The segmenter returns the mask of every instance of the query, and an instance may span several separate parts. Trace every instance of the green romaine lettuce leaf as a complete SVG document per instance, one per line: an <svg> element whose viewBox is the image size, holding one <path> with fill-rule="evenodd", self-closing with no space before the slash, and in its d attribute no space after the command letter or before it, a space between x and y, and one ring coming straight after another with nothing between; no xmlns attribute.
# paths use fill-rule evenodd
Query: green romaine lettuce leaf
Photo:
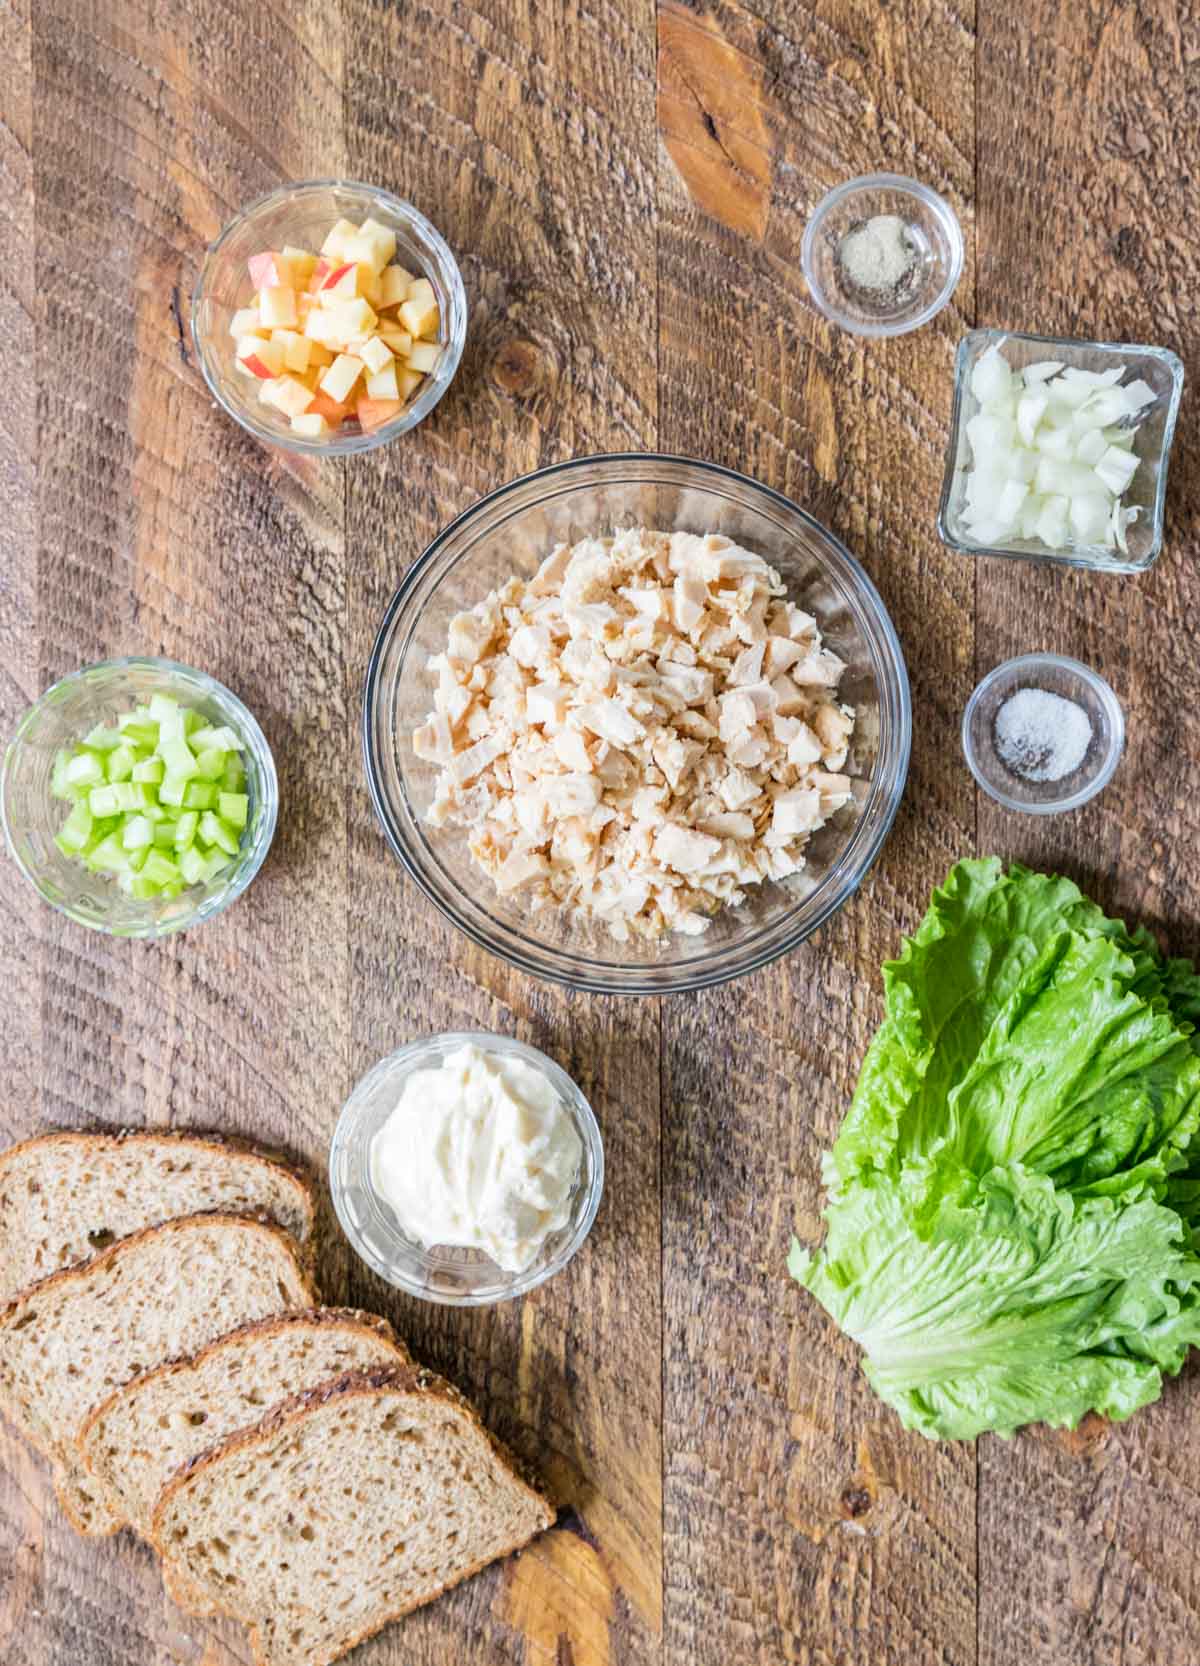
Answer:
<svg viewBox="0 0 1200 1666"><path fill-rule="evenodd" d="M1109 919L1069 881L992 861L962 863L953 870L918 931L884 972L887 1009L825 1172L829 1190L827 1243L813 1256L794 1245L789 1268L865 1351L868 1378L908 1425L934 1437L964 1438L1037 1420L1072 1425L1090 1408L1120 1418L1153 1398L1200 1338L1200 1052L1193 1026L1200 1015L1200 981L1188 961L1165 961L1149 934Z"/></svg>

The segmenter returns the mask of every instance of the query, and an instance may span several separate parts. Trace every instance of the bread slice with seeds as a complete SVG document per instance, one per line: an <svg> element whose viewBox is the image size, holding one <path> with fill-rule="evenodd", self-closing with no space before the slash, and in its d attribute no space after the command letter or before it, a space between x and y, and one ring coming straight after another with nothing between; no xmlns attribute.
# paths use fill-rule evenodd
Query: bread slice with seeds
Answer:
<svg viewBox="0 0 1200 1666"><path fill-rule="evenodd" d="M411 1364L411 1358L385 1319L349 1309L317 1308L291 1312L246 1324L211 1342L190 1358L163 1365L117 1390L89 1414L80 1433L79 1446L88 1469L120 1503L126 1519L144 1537L150 1533L152 1512L163 1485L182 1465L241 1429L257 1424L277 1404L350 1371Z"/></svg>
<svg viewBox="0 0 1200 1666"><path fill-rule="evenodd" d="M192 1354L210 1340L250 1320L316 1304L316 1296L292 1239L276 1225L235 1215L193 1215L148 1228L118 1241L85 1264L63 1270L29 1288L0 1314L0 1402L17 1427L51 1460L61 1503L72 1522L84 1533L112 1532L122 1523L119 1503L83 1465L76 1442L86 1416L114 1390L163 1362Z"/></svg>
<svg viewBox="0 0 1200 1666"><path fill-rule="evenodd" d="M284 1228L298 1244L307 1245L314 1231L315 1197L310 1181L282 1161L219 1138L166 1131L116 1133L58 1132L34 1138L0 1153L0 1309L31 1284L90 1257L113 1242L168 1219L210 1211L267 1216Z"/></svg>
<svg viewBox="0 0 1200 1666"><path fill-rule="evenodd" d="M555 1519L547 1500L522 1478L461 1395L442 1379L413 1367L352 1374L292 1399L258 1424L197 1458L166 1485L153 1512L153 1539L167 1566L203 1590L219 1610L249 1625L256 1666L328 1666L361 1641L532 1539Z"/></svg>

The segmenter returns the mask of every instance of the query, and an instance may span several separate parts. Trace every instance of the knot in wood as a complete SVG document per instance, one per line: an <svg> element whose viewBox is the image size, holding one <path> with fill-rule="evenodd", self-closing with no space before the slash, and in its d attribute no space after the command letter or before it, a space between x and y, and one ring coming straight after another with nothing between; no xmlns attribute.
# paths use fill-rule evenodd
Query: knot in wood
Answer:
<svg viewBox="0 0 1200 1666"><path fill-rule="evenodd" d="M539 391L545 381L545 361L540 349L528 339L514 338L501 345L492 364L491 379L500 391L512 397L527 397Z"/></svg>
<svg viewBox="0 0 1200 1666"><path fill-rule="evenodd" d="M847 1519L858 1519L868 1513L873 1503L872 1493L865 1487L851 1482L843 1489L840 1502L843 1516Z"/></svg>

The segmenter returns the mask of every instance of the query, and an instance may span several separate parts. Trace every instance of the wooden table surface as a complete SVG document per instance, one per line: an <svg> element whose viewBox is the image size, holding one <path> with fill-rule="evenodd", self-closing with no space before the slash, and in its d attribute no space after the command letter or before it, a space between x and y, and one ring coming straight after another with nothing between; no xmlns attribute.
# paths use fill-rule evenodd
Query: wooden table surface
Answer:
<svg viewBox="0 0 1200 1666"><path fill-rule="evenodd" d="M282 812L275 848L249 894L218 923L158 945L108 941L61 920L0 863L5 1142L60 1124L214 1125L284 1144L320 1165L348 1086L379 1056L421 1032L481 1026L513 1033L552 1052L592 1097L607 1141L609 1187L590 1245L565 1274L524 1303L469 1315L403 1301L341 1255L327 1293L387 1312L419 1355L457 1380L569 1504L561 1525L530 1550L363 1648L362 1666L1195 1666L1200 1659L1200 1451L1195 1370L1127 1425L948 1446L909 1436L864 1386L852 1348L784 1272L789 1233L818 1230L819 1168L881 1008L879 970L954 859L991 851L1072 872L1105 904L1151 921L1178 952L1200 948L1200 861L1191 831L1200 787L1196 447L1188 404L1174 452L1166 553L1147 577L1108 578L960 558L940 547L934 528L957 338L974 323L1173 345L1198 376L1200 19L1182 0L754 0L337 1L320 7L283 0L8 0L0 56L0 362L3 372L0 625L4 730L54 677L117 653L164 653L214 672L258 713L280 765ZM913 773L895 831L862 893L807 946L752 978L700 996L636 1003L576 996L531 982L453 935L388 853L365 790L357 737L362 675L381 613L403 571L442 524L498 482L573 454L633 447L692 453L756 474L830 523L867 565L898 625L913 679ZM211 403L187 337L188 299L203 249L242 204L285 179L338 175L374 181L415 201L457 251L472 309L461 373L432 418L402 442L346 465L300 463L264 452ZM127 1537L85 1544L63 1525L38 1462L0 1433L0 1660L7 1666L225 1666L248 1659L237 1629L187 1619L165 1601L150 1553ZM1043 647L1078 655L1110 676L1130 720L1126 759L1101 800L1047 823L1005 815L973 792L956 731L972 683L1003 656ZM951 199L967 234L967 268L952 305L919 335L867 345L823 322L806 295L798 254L808 212L831 184L880 167L917 175Z"/></svg>

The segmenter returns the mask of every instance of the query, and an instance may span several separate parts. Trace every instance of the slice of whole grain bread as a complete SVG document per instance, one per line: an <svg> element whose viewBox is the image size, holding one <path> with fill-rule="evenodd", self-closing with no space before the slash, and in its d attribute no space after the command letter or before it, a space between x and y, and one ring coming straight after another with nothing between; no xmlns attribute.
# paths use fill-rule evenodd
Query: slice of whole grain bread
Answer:
<svg viewBox="0 0 1200 1666"><path fill-rule="evenodd" d="M0 1403L19 1429L52 1461L61 1504L74 1524L84 1533L111 1532L122 1523L119 1504L83 1465L76 1442L86 1416L115 1389L165 1361L189 1355L210 1340L247 1321L315 1303L315 1294L291 1237L274 1224L238 1216L215 1214L178 1218L124 1237L85 1263L65 1269L27 1289L0 1314Z"/></svg>
<svg viewBox="0 0 1200 1666"><path fill-rule="evenodd" d="M169 1219L209 1211L267 1216L288 1231L298 1244L306 1245L313 1235L315 1200L311 1182L284 1162L216 1137L166 1131L123 1132L58 1132L34 1138L0 1153L0 1309L27 1286L65 1267L88 1259L112 1242Z"/></svg>
<svg viewBox="0 0 1200 1666"><path fill-rule="evenodd" d="M215 1608L248 1624L257 1666L327 1666L361 1641L528 1541L555 1519L546 1499L522 1479L462 1396L442 1379L414 1367L351 1374L288 1401L258 1424L196 1458L166 1484L155 1507L151 1533L171 1578L203 1590Z"/></svg>
<svg viewBox="0 0 1200 1666"><path fill-rule="evenodd" d="M248 1323L209 1343L189 1359L164 1364L117 1390L86 1417L78 1441L87 1467L120 1502L127 1521L143 1536L149 1535L153 1510L164 1484L179 1467L239 1430L255 1425L279 1403L350 1371L411 1364L410 1356L383 1318L354 1310L319 1308L289 1312Z"/></svg>

